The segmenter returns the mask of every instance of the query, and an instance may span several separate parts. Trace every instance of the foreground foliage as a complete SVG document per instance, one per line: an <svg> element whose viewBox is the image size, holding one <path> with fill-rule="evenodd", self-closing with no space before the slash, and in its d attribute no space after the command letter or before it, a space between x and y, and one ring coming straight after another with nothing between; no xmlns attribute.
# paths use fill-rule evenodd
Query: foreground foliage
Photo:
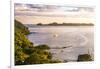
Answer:
<svg viewBox="0 0 100 69"><path fill-rule="evenodd" d="M92 61L92 59L91 55L87 54L82 54L84 55L80 55L78 56L78 60L76 61Z"/></svg>
<svg viewBox="0 0 100 69"><path fill-rule="evenodd" d="M15 34L14 32L15 36L15 40L14 38L15 42L15 65L22 65L33 64L37 64L52 63L57 63L61 61L56 60L52 60L52 56L50 52L46 51L50 48L46 45L42 45L34 46L33 43L30 42L26 37L27 34L29 34L29 31L27 27L26 27L18 21L16 19L15 22Z"/></svg>

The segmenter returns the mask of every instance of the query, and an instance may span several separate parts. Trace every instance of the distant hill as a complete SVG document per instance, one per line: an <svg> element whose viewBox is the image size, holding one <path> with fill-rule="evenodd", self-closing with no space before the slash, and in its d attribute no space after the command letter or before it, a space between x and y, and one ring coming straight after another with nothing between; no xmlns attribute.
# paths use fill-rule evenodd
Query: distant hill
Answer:
<svg viewBox="0 0 100 69"><path fill-rule="evenodd" d="M45 25L54 26L93 26L95 24L89 23L65 23L59 24L55 22L53 23L47 24Z"/></svg>
<svg viewBox="0 0 100 69"><path fill-rule="evenodd" d="M42 25L45 26L93 26L95 24L89 23L65 23L59 24L55 22L47 24L38 23L37 25L42 26Z"/></svg>
<svg viewBox="0 0 100 69"><path fill-rule="evenodd" d="M25 24L25 26L29 27L42 26L94 26L94 24L90 23L65 23L59 24L55 22L53 23L45 24L41 23L35 24Z"/></svg>

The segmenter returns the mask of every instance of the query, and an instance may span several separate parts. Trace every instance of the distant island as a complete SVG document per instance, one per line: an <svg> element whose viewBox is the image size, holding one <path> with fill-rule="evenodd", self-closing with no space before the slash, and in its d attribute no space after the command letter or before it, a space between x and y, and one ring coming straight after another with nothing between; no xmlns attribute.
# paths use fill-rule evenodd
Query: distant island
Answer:
<svg viewBox="0 0 100 69"><path fill-rule="evenodd" d="M94 26L94 24L92 23L62 23L52 22L54 23L43 24L43 23L31 24L25 24L30 27L32 26L33 28L34 24L36 26Z"/></svg>
<svg viewBox="0 0 100 69"><path fill-rule="evenodd" d="M45 24L39 23L36 25L43 26L41 25L46 26L88 26L86 25L90 26L93 26L95 24L89 23L62 23L60 24L56 22L52 22L54 23Z"/></svg>

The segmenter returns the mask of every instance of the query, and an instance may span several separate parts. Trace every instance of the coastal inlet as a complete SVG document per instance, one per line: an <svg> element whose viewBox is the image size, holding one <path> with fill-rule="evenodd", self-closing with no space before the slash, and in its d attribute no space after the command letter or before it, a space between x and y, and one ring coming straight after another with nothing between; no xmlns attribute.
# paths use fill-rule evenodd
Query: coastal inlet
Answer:
<svg viewBox="0 0 100 69"><path fill-rule="evenodd" d="M36 26L34 27L29 27L29 29L31 33L28 35L27 36L30 41L37 45L45 44L49 46L50 48L50 50L49 50L52 54L53 55L53 59L58 59L62 61L63 62L72 61L76 61L78 59L78 55L83 54L90 54L92 57L92 59L94 54L92 53L94 52L93 48L94 50L93 46L94 48L93 44L94 46L93 41L94 40L93 37L94 39L93 34L93 26Z"/></svg>

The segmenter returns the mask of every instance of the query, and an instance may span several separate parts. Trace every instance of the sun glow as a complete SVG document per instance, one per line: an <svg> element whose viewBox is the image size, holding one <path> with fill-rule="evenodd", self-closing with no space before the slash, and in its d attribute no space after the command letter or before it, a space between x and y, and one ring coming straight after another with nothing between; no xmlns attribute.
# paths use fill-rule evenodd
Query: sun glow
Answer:
<svg viewBox="0 0 100 69"><path fill-rule="evenodd" d="M51 5L35 4L22 4L16 3L15 6L15 19L16 19L25 24L32 24L43 23L43 24L55 22L60 23L93 23L95 22L94 17L94 11L93 7L89 7L79 6L76 7L74 6L58 5Z"/></svg>

